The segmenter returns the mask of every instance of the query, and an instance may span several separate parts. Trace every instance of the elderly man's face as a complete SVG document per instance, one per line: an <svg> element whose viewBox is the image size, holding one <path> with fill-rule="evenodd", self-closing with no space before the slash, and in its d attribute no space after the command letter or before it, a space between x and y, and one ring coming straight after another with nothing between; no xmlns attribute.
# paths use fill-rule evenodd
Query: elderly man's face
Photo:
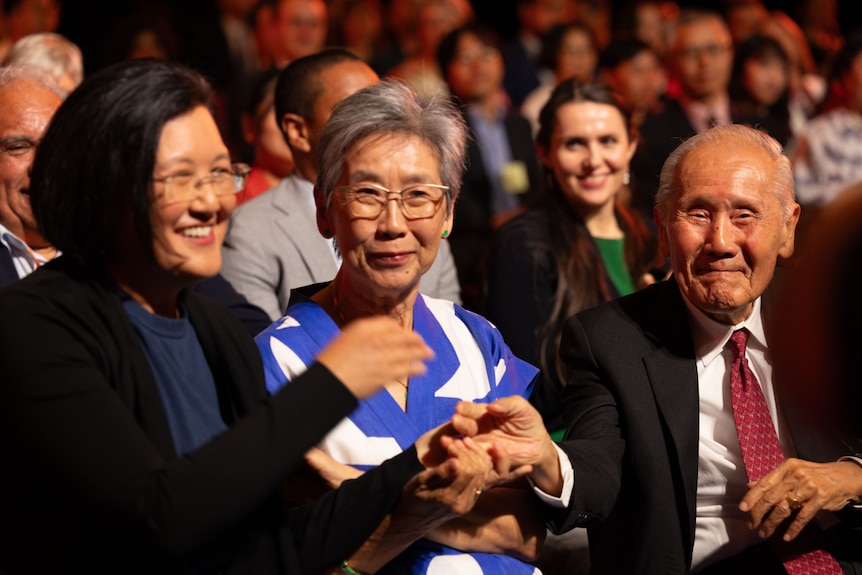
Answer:
<svg viewBox="0 0 862 575"><path fill-rule="evenodd" d="M669 199L665 222L659 224L660 246L663 255L670 255L675 279L690 302L717 321L731 325L741 322L750 314L754 300L764 293L772 278L778 257L788 257L793 254L795 228L799 214L799 207L789 195L785 200L793 208L790 217L786 217L782 202L772 189L773 169L764 151L752 144L739 146L735 145L705 144L686 155L679 164L677 173L678 191Z"/></svg>
<svg viewBox="0 0 862 575"><path fill-rule="evenodd" d="M33 218L28 191L30 182L29 175L36 149L51 118L61 103L60 98L53 92L30 80L20 80L0 89L0 175L0 221L7 229L26 242L32 244L39 239L36 233L37 226Z"/></svg>

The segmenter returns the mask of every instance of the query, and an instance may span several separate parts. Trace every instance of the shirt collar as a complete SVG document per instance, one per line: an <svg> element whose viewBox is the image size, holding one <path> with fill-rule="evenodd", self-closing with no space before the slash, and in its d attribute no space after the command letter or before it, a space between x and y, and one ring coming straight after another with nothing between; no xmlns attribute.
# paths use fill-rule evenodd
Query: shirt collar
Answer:
<svg viewBox="0 0 862 575"><path fill-rule="evenodd" d="M731 123L730 106L729 96L726 93L719 96L713 105L708 105L698 100L684 98L679 99L689 120L698 132L702 132L711 127L710 120L714 120L720 125Z"/></svg>
<svg viewBox="0 0 862 575"><path fill-rule="evenodd" d="M26 243L20 238L0 223L0 240L10 251L12 253L17 255L24 254L32 255L27 247Z"/></svg>
<svg viewBox="0 0 862 575"><path fill-rule="evenodd" d="M748 318L742 322L733 326L720 323L711 318L689 301L684 294L683 299L687 309L693 335L697 360L705 366L710 364L714 359L722 354L729 339L734 332L744 328L749 332L748 346L759 348L765 351L767 347L766 338L761 312L761 298L759 297L754 301L752 311Z"/></svg>
<svg viewBox="0 0 862 575"><path fill-rule="evenodd" d="M502 123L506 114L506 110L501 106L495 106L495 117L493 122L488 121L480 105L475 103L471 103L464 106L470 119L473 124L493 125L494 124L498 125Z"/></svg>

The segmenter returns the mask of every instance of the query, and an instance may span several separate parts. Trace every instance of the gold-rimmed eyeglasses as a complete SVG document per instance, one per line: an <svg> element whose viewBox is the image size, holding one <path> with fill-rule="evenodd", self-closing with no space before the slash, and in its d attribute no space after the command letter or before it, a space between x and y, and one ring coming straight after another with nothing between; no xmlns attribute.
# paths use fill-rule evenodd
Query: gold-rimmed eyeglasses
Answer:
<svg viewBox="0 0 862 575"><path fill-rule="evenodd" d="M251 168L245 163L233 163L229 168L219 167L212 169L209 174L201 178L196 178L195 174L188 172L182 172L162 178L152 178L154 182L163 184L163 191L156 197L166 204L193 200L201 196L202 185L209 183L215 196L233 195L243 190Z"/></svg>
<svg viewBox="0 0 862 575"><path fill-rule="evenodd" d="M436 184L427 184L419 183L410 185L399 191L390 190L377 184L371 183L359 183L352 185L338 187L334 189L345 194L346 202L352 214L358 218L376 219L382 214L388 202L397 199L402 213L406 219L411 220L433 217L439 210L445 191L449 190L448 186Z"/></svg>

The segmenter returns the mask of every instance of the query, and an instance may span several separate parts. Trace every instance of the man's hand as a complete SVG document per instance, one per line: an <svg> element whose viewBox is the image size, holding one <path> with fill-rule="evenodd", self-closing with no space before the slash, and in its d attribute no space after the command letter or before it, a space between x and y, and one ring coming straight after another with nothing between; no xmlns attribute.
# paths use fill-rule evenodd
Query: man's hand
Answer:
<svg viewBox="0 0 862 575"><path fill-rule="evenodd" d="M471 437L497 454L506 454L510 465L516 468L527 465L532 466L531 478L538 487L547 493L558 496L562 488L562 478L557 454L552 441L545 428L540 414L523 398L518 396L504 397L490 404L458 403L451 423L456 431Z"/></svg>
<svg viewBox="0 0 862 575"><path fill-rule="evenodd" d="M826 463L817 463L791 458L786 460L759 481L750 483L748 492L739 505L740 510L750 513L750 528L759 530L760 537L770 538L782 522L793 517L783 536L785 542L794 539L820 510L835 511L842 509L849 503L862 497L862 467L855 462L845 461Z"/></svg>

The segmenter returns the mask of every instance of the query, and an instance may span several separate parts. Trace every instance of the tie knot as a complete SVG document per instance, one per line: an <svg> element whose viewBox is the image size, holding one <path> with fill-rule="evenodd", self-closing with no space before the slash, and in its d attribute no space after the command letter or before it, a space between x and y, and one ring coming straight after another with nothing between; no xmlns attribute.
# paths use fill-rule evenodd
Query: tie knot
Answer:
<svg viewBox="0 0 862 575"><path fill-rule="evenodd" d="M748 331L741 329L734 332L729 340L730 348L732 351L734 360L740 358L744 358L748 336Z"/></svg>

